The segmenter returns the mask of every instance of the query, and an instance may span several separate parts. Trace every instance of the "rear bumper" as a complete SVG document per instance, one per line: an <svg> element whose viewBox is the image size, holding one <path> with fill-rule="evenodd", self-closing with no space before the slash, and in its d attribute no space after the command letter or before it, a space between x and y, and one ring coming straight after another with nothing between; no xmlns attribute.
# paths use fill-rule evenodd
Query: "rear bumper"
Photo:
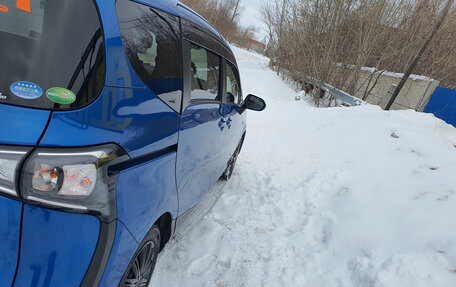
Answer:
<svg viewBox="0 0 456 287"><path fill-rule="evenodd" d="M8 266L10 270L2 269L1 274L10 276L9 281L2 282L12 282L17 265L18 267L14 287L43 286L49 287L72 286L117 286L130 260L139 246L130 233L120 221L116 220L109 224L100 222L98 218L88 215L68 213L50 210L24 204L23 211L22 236L19 240L19 234L11 234L11 244L20 246L20 257L18 266L16 255L18 248L10 250L15 256L2 257L0 266ZM18 204L22 204L12 200L5 199ZM17 218L20 222L20 211ZM9 262L10 257L13 261ZM4 286L10 286L11 283Z"/></svg>
<svg viewBox="0 0 456 287"><path fill-rule="evenodd" d="M0 196L0 281L2 286L10 286L13 282L16 270L18 259L19 249L22 203L12 199Z"/></svg>
<svg viewBox="0 0 456 287"><path fill-rule="evenodd" d="M79 286L88 269L97 245L100 232L100 222L98 218L88 215L60 212L23 204L22 229L20 247L20 257L14 286Z"/></svg>

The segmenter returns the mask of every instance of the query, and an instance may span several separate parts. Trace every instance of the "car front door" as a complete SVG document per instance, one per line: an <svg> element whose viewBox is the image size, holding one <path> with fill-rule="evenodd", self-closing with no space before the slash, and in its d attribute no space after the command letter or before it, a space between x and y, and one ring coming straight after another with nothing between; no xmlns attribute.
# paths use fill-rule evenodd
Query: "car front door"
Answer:
<svg viewBox="0 0 456 287"><path fill-rule="evenodd" d="M219 151L224 141L226 126L222 113L222 95L223 91L220 79L221 58L213 52L184 40L184 73L189 73L184 78L184 98L189 99L184 105L180 126L176 172L177 184L179 195L179 213L181 214L199 202L210 189L215 184L226 167L225 155Z"/></svg>
<svg viewBox="0 0 456 287"><path fill-rule="evenodd" d="M233 155L241 140L245 128L246 114L241 112L241 107L240 107L242 99L240 82L238 72L235 66L231 63L225 60L223 64L224 74L223 72L224 80L224 95L222 109L223 118L227 127L225 139L222 149L228 159Z"/></svg>

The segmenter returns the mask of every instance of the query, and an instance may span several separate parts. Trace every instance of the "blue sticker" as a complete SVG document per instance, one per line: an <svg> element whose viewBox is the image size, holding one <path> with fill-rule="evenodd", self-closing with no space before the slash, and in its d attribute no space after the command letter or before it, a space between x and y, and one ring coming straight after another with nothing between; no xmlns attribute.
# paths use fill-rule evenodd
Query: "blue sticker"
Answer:
<svg viewBox="0 0 456 287"><path fill-rule="evenodd" d="M25 99L35 99L41 97L43 94L43 90L37 85L33 83L24 81L14 82L10 87L10 91L16 96Z"/></svg>

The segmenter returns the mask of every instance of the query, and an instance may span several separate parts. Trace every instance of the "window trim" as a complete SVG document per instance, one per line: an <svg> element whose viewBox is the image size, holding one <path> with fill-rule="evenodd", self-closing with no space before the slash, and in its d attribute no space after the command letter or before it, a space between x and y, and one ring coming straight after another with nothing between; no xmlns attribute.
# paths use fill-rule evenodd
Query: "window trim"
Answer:
<svg viewBox="0 0 456 287"><path fill-rule="evenodd" d="M242 89L241 85L239 72L237 67L227 59L224 59L223 69L224 83L223 90L224 88L223 95L223 103L229 105L237 106L241 107L243 100L242 93ZM229 66L233 66L231 67L234 68L233 72L236 79L239 87L238 102L239 103L228 103L226 100L226 92L227 94L226 87L226 81L227 73L226 73Z"/></svg>
<svg viewBox="0 0 456 287"><path fill-rule="evenodd" d="M190 102L190 104L203 103L223 103L219 100L215 100L205 99L191 99Z"/></svg>
<svg viewBox="0 0 456 287"><path fill-rule="evenodd" d="M184 102L185 98L185 92L186 88L185 83L185 70L182 70L182 91L180 95L180 105L176 107L172 106L160 97L160 94L157 94L142 78L135 69L131 63L126 50L125 45L122 40L122 49L128 64L136 76L141 82L143 84L144 88L148 90L158 98L162 102L176 113L181 115L183 111ZM179 47L182 58L181 64L185 63L185 57L183 37L181 17L156 7L150 4L141 2L134 0L126 0L138 5L141 5L147 7L153 12L156 11L172 16L176 18L179 29L178 33L178 38L176 43L179 43ZM118 14L117 5L117 0L115 1L116 9L116 19L121 37L122 38L122 32L120 28L119 18Z"/></svg>
<svg viewBox="0 0 456 287"><path fill-rule="evenodd" d="M191 40L184 36L182 37L183 69L183 74L184 82L183 89L184 89L182 102L182 106L180 114L183 114L184 110L191 105L195 104L204 103L217 103L233 105L238 107L242 106L243 100L242 86L240 80L240 76L237 65L230 60L204 45L197 42ZM218 56L221 62L220 65L220 73L219 94L221 91L222 96L220 101L212 100L204 100L206 99L198 100L191 100L191 70L186 67L191 66L191 48L192 44L200 47L205 49L210 52ZM237 77L239 84L239 94L240 98L239 100L239 104L226 103L225 97L226 89L226 72L225 65L230 64L235 68L235 76ZM182 27L181 30L183 32Z"/></svg>
<svg viewBox="0 0 456 287"><path fill-rule="evenodd" d="M185 14L180 17L182 26L182 37L203 47L219 55L223 58L227 59L231 62L235 61L235 57L230 48L226 45L222 39L220 34L216 30L215 32L207 28L196 22L186 15ZM200 38L201 34L205 34L205 38Z"/></svg>
<svg viewBox="0 0 456 287"><path fill-rule="evenodd" d="M182 38L184 43L182 44L183 50L186 49L188 50L183 52L184 54L184 58L183 62L184 66L184 89L188 87L188 91L184 91L184 96L182 112L189 106L193 104L202 103L223 103L223 99L224 83L223 79L224 73L222 66L225 58L212 50L205 47L204 46L189 40L185 38ZM191 84L192 78L191 73L191 69L187 68L191 66L191 51L192 45L200 47L213 54L219 58L219 73L218 94L222 95L220 100L202 99L191 99L192 86ZM185 56L187 58L185 61Z"/></svg>

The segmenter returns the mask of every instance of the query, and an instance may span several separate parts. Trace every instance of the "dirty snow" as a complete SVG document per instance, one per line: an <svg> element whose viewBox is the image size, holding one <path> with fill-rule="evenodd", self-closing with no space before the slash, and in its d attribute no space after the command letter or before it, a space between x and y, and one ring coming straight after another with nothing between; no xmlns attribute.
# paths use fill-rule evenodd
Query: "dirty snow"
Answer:
<svg viewBox="0 0 456 287"><path fill-rule="evenodd" d="M249 112L247 137L233 176L228 183L218 183L192 215L190 222L167 246L161 254L150 286L399 286L456 286L456 129L430 115L407 111L386 112L375 106L367 105L349 108L313 108L309 99L295 101L296 93L267 67L267 58L235 48L241 71L244 92L257 94L267 100L268 108L262 113Z"/></svg>

